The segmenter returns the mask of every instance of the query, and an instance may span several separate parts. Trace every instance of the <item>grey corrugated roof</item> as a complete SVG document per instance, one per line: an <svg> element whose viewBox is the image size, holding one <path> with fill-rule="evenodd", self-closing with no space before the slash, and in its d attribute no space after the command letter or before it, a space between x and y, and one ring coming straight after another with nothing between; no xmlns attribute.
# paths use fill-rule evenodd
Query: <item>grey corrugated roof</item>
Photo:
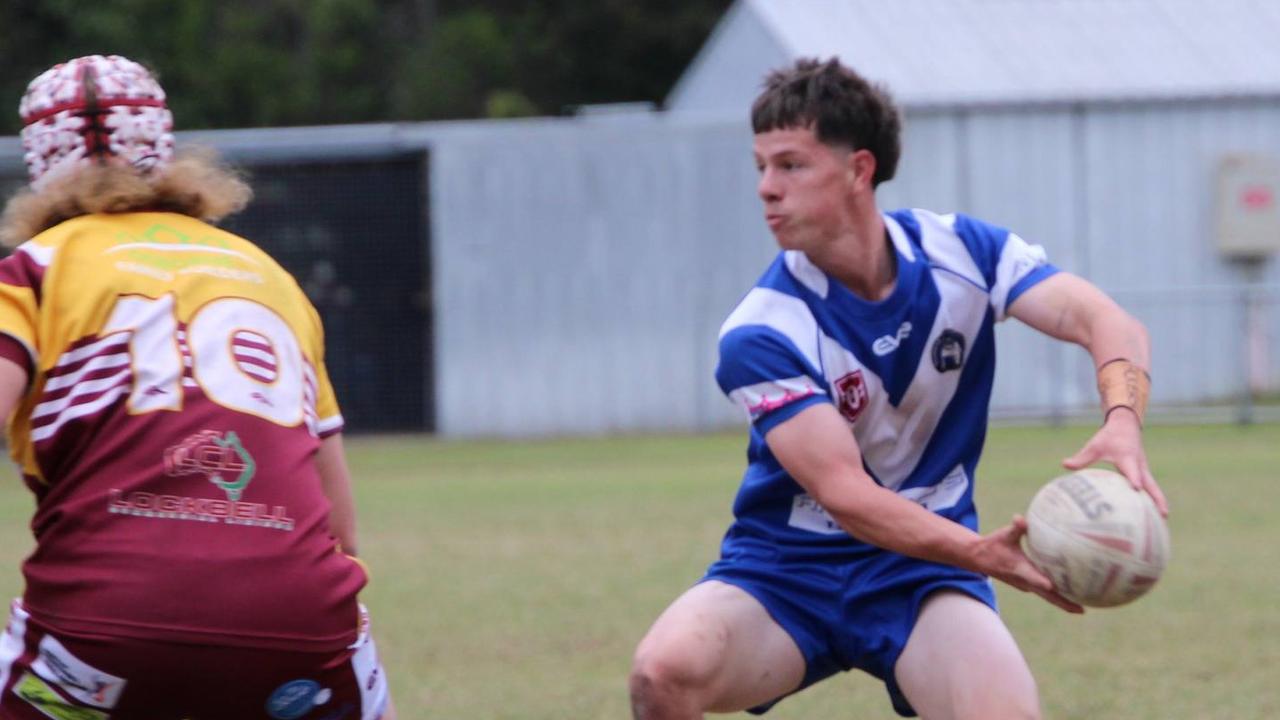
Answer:
<svg viewBox="0 0 1280 720"><path fill-rule="evenodd" d="M1275 0L741 0L735 10L754 13L785 56L837 56L871 79L887 83L902 104L988 103L1280 95L1280 3ZM715 43L734 43L732 31L714 34L703 53L713 52ZM715 65L695 62L689 73Z"/></svg>

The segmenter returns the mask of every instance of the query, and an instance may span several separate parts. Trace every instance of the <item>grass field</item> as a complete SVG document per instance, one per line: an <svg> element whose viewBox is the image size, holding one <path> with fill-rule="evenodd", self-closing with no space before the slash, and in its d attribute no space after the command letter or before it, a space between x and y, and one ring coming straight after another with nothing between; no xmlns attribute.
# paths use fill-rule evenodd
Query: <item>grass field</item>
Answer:
<svg viewBox="0 0 1280 720"><path fill-rule="evenodd" d="M742 467L745 439L737 434L516 443L444 442L414 437L349 439L361 518L362 549L375 577L363 597L374 613L375 631L403 719L560 720L628 718L625 679L633 646L663 607L698 577L716 551ZM1148 433L1148 454L1172 504L1173 563L1152 594L1132 606L1073 617L1009 588L1001 588L1002 609L1039 679L1047 717L1061 719L1242 720L1280 717L1280 425L1152 427ZM996 428L979 469L978 497L987 529L1025 507L1034 491L1087 436L1086 428ZM894 718L879 682L852 672L832 679L781 703L768 717L778 720ZM14 479L0 490L0 593L19 593L18 563L30 546L25 525L33 503Z"/></svg>

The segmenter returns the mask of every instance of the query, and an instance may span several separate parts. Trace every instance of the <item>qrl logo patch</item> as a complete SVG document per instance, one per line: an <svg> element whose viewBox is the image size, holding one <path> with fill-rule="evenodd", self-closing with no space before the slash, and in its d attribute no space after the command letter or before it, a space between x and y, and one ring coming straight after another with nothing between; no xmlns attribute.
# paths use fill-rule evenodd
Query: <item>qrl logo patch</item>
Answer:
<svg viewBox="0 0 1280 720"><path fill-rule="evenodd" d="M838 408L841 414L849 423L853 423L868 405L869 397L865 379L861 370L856 370L843 376L835 381L836 396L838 400Z"/></svg>

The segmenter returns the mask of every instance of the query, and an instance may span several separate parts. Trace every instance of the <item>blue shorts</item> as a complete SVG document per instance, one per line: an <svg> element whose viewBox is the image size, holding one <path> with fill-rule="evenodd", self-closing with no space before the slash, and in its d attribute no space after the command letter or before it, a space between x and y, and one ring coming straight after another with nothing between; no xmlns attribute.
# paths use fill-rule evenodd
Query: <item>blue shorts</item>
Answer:
<svg viewBox="0 0 1280 720"><path fill-rule="evenodd" d="M798 559L787 557L788 553L756 542L726 541L721 559L710 566L703 580L717 580L740 588L753 596L795 641L806 660L806 671L799 690L840 672L858 668L884 681L896 712L908 718L916 715L898 685L893 670L913 628L923 602L931 593L941 590L958 590L996 609L994 590L988 577L962 569L919 560L877 549L852 558L828 559L810 555ZM754 715L765 712L781 698L750 710Z"/></svg>

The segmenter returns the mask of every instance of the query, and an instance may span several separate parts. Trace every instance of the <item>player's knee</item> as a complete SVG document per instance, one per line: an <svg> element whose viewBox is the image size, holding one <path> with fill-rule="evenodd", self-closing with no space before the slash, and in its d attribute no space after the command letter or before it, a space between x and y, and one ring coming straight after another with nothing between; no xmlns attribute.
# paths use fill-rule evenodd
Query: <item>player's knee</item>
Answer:
<svg viewBox="0 0 1280 720"><path fill-rule="evenodd" d="M914 684L910 691L904 686L908 699L925 720L944 718L951 720L1040 720L1041 716L1038 692L1029 672L1009 671L1002 675L995 671L995 677L981 678L967 678L962 682L949 682L943 678L926 685Z"/></svg>
<svg viewBox="0 0 1280 720"><path fill-rule="evenodd" d="M648 649L642 646L636 653L629 678L629 687L634 713L637 718L666 717L672 709L697 706L710 681L710 675L700 671L691 660L667 649Z"/></svg>
<svg viewBox="0 0 1280 720"><path fill-rule="evenodd" d="M964 693L954 699L954 717L958 720L1040 720L1041 716L1038 698L1033 686L1029 692L1021 691L1010 692L1006 691L983 694Z"/></svg>
<svg viewBox="0 0 1280 720"><path fill-rule="evenodd" d="M689 686L688 673L681 668L679 663L659 654L638 652L633 660L629 681L630 692L633 699L650 699L656 696L667 696L680 693L681 689Z"/></svg>

